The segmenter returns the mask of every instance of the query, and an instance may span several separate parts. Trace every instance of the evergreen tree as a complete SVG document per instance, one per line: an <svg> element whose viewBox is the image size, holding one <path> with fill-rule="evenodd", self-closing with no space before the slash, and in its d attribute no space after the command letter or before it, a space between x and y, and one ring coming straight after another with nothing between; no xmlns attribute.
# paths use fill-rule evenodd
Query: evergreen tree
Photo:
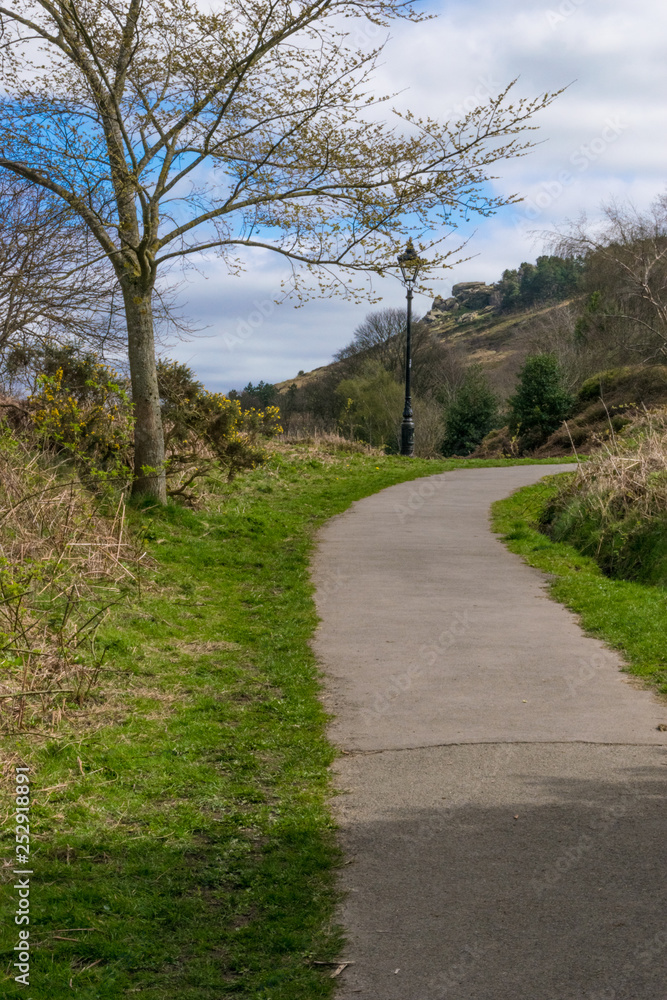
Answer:
<svg viewBox="0 0 667 1000"><path fill-rule="evenodd" d="M250 400L244 404L264 407L273 405L276 397L276 390L273 384L267 383L262 380L254 386L251 381L243 388L242 393Z"/></svg>
<svg viewBox="0 0 667 1000"><path fill-rule="evenodd" d="M495 424L498 413L498 402L488 383L486 376L480 365L470 365L466 371L463 383L456 392L446 412L446 432L442 450L444 455L467 455L474 451Z"/></svg>
<svg viewBox="0 0 667 1000"><path fill-rule="evenodd" d="M500 292L501 300L500 304L503 311L512 311L520 307L520 287L519 274L517 270L507 269L503 273L500 282L497 283L496 288Z"/></svg>
<svg viewBox="0 0 667 1000"><path fill-rule="evenodd" d="M509 428L511 433L518 435L519 446L523 452L540 446L570 413L573 405L573 397L565 386L563 374L556 355L544 353L528 356L520 372L517 390L509 399Z"/></svg>
<svg viewBox="0 0 667 1000"><path fill-rule="evenodd" d="M585 262L580 258L574 257L567 258L555 256L539 256L535 265L523 261L518 269L504 271L501 280L496 286L501 296L501 308L505 311L527 308L541 302L558 301L573 295L579 290Z"/></svg>

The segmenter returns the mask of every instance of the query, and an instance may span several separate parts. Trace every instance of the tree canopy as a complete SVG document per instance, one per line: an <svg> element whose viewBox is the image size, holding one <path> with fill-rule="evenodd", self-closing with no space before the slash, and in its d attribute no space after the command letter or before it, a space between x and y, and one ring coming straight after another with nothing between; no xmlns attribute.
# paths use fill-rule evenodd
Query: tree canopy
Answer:
<svg viewBox="0 0 667 1000"><path fill-rule="evenodd" d="M561 256L555 255L544 255L537 258L536 265L524 262L516 269L508 269L504 271L501 280L496 287L501 296L501 308L508 311L530 307L540 302L557 301L577 293L581 288L585 263L582 257L574 255Z"/></svg>
<svg viewBox="0 0 667 1000"><path fill-rule="evenodd" d="M516 435L522 452L538 447L554 432L570 414L573 404L573 398L566 386L563 372L555 354L540 353L528 356L520 371L516 392L508 399L510 432Z"/></svg>
<svg viewBox="0 0 667 1000"><path fill-rule="evenodd" d="M498 418L499 403L489 384L487 377L479 364L472 364L467 369L462 383L454 393L451 401L446 410L446 432L443 444L443 455L467 455L473 452L492 429Z"/></svg>
<svg viewBox="0 0 667 1000"><path fill-rule="evenodd" d="M357 51L345 24L361 17L386 26L394 18L420 19L411 0L228 0L206 10L187 0L15 0L10 7L0 5L0 28L3 34L3 97L0 103L0 167L57 196L84 221L116 273L125 306L134 409L136 490L164 499L164 453L155 362L152 302L158 271L176 261L211 251L221 254L231 274L240 270L244 248L267 248L282 255L292 266L298 295L304 274L321 293L358 294L368 274L385 274L409 230L433 248L433 264L443 264L451 252L437 250L446 222L451 228L457 211L486 214L515 199L490 195L487 182L491 165L529 150L533 116L555 98L554 93L512 102L512 84L453 123L391 111L392 121L379 120L376 106L392 98L372 93L372 77L382 45L371 51Z"/></svg>

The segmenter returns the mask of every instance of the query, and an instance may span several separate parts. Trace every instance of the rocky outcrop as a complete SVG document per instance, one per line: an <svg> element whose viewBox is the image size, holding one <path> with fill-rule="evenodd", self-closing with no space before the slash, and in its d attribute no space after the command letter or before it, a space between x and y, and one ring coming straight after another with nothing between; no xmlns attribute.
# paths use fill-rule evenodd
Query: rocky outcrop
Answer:
<svg viewBox="0 0 667 1000"><path fill-rule="evenodd" d="M452 294L460 305L470 309L481 309L491 304L492 296L494 292L494 286L481 282L466 282L453 285Z"/></svg>
<svg viewBox="0 0 667 1000"><path fill-rule="evenodd" d="M454 297L449 297L445 299L437 295L433 304L433 309L437 311L442 311L446 312L455 309L459 304L458 300Z"/></svg>
<svg viewBox="0 0 667 1000"><path fill-rule="evenodd" d="M423 321L429 323L440 321L460 309L478 310L483 309L493 304L495 289L493 285L488 285L483 282L464 282L453 285L452 296L447 298L436 296L430 311L424 316Z"/></svg>

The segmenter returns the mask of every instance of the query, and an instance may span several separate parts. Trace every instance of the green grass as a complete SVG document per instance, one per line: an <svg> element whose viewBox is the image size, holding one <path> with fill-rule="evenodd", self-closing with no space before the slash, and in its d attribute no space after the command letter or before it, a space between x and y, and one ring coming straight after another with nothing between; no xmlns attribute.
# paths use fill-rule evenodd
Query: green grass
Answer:
<svg viewBox="0 0 667 1000"><path fill-rule="evenodd" d="M667 693L667 591L663 588L641 583L607 577L594 559L584 555L568 543L552 541L537 529L540 513L557 491L553 481L546 481L520 490L509 498L495 503L493 510L493 526L511 550L519 554L531 565L552 575L550 589L553 597L579 615L584 630L621 652L627 663L629 672L644 679L663 693Z"/></svg>
<svg viewBox="0 0 667 1000"><path fill-rule="evenodd" d="M14 857L13 823L10 818L13 766L19 760L33 767L31 941L33 956L30 990L14 983L15 903L10 873L2 893L3 996L48 1000L135 997L156 1000L219 1000L224 996L261 1000L311 1000L332 995L333 981L312 960L328 961L338 953L342 938L333 922L337 850L327 800L332 749L326 740L317 667L308 643L317 622L308 570L314 530L353 501L398 482L462 466L507 465L514 462L404 460L357 455L284 457L277 453L269 464L227 486L208 509L196 513L174 506L134 512L135 527L143 532L153 564L150 583L103 628L110 670L92 703L83 710L69 704L65 719L49 734L27 734L4 738L5 813L3 858Z"/></svg>
<svg viewBox="0 0 667 1000"><path fill-rule="evenodd" d="M565 541L584 554L590 554L608 576L667 588L667 516L660 508L661 504L657 498L653 505L655 513L647 514L631 505L619 512L614 511L611 505L603 506L598 496L584 494L571 496L546 511L549 534L555 541Z"/></svg>

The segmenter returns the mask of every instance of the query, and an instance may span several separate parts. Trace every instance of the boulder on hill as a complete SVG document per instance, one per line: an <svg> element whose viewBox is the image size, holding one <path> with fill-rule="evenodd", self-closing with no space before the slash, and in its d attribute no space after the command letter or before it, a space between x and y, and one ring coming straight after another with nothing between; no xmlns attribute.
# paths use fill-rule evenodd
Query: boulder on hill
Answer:
<svg viewBox="0 0 667 1000"><path fill-rule="evenodd" d="M493 304L493 298L495 290L494 285L487 285L482 281L456 283L453 287L452 296L445 298L436 295L430 310L423 318L423 322L430 323L441 321L448 315L461 308L473 310L483 309Z"/></svg>
<svg viewBox="0 0 667 1000"><path fill-rule="evenodd" d="M452 290L452 294L460 305L470 309L481 309L491 304L494 291L494 287L483 282L465 282L455 284Z"/></svg>
<svg viewBox="0 0 667 1000"><path fill-rule="evenodd" d="M480 281L474 281L470 282L461 282L452 286L452 295L457 298L462 297L466 297L470 292L478 290L478 289L487 287L485 283Z"/></svg>
<svg viewBox="0 0 667 1000"><path fill-rule="evenodd" d="M445 312L450 311L458 306L458 301L454 296L444 299L437 295L433 303L432 309L438 311Z"/></svg>
<svg viewBox="0 0 667 1000"><path fill-rule="evenodd" d="M453 297L444 299L440 296L436 296L430 311L424 316L422 322L429 323L438 321L443 319L445 315L458 307L459 303L457 299Z"/></svg>

